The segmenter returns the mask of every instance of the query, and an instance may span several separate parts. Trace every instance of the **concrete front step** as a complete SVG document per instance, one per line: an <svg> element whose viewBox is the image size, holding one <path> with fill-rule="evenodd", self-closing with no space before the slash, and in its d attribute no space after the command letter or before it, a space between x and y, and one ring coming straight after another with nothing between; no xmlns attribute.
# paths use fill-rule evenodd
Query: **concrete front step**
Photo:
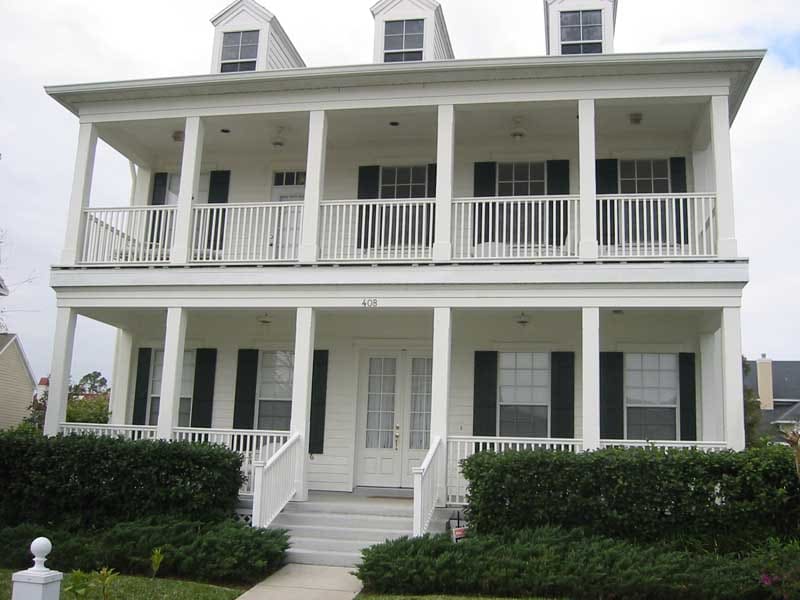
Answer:
<svg viewBox="0 0 800 600"><path fill-rule="evenodd" d="M304 548L328 552L328 551L360 554L361 550L381 542L385 540L371 539L339 539L328 537L305 537L292 535L291 540L291 546L293 549Z"/></svg>
<svg viewBox="0 0 800 600"><path fill-rule="evenodd" d="M273 524L269 527L287 529L291 538L311 538L353 540L367 540L370 544L380 543L387 540L412 535L412 527L410 526L406 529L393 530L385 529L351 528L327 527L299 525L294 525L290 527L284 527Z"/></svg>
<svg viewBox="0 0 800 600"><path fill-rule="evenodd" d="M287 552L287 561L290 563L327 566L352 567L356 566L361 560L361 556L360 552L348 552L320 551L308 548L290 548Z"/></svg>
<svg viewBox="0 0 800 600"><path fill-rule="evenodd" d="M401 501L395 502L384 502L380 501L370 502L337 502L323 501L289 502L283 512L288 513L311 513L344 514L351 515L355 513L361 515L394 516L409 518L413 518L413 506L411 502Z"/></svg>
<svg viewBox="0 0 800 600"><path fill-rule="evenodd" d="M273 526L285 528L291 528L295 525L329 527L334 527L346 529L351 528L381 529L388 530L410 530L413 526L413 517L387 516L360 514L353 509L349 514L314 512L281 512L273 522Z"/></svg>

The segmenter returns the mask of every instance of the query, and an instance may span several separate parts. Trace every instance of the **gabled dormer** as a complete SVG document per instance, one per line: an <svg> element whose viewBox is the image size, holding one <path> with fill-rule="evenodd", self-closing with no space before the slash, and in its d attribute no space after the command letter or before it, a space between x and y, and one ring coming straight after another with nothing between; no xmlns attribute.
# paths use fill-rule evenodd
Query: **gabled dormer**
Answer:
<svg viewBox="0 0 800 600"><path fill-rule="evenodd" d="M211 73L229 73L305 67L306 65L275 15L253 0L237 0L210 20L215 28L211 69Z"/></svg>
<svg viewBox="0 0 800 600"><path fill-rule="evenodd" d="M571 55L613 53L617 5L617 0L544 0L547 55Z"/></svg>
<svg viewBox="0 0 800 600"><path fill-rule="evenodd" d="M371 8L375 23L374 56L374 63L416 62L453 59L454 55L441 5L434 0L381 0Z"/></svg>

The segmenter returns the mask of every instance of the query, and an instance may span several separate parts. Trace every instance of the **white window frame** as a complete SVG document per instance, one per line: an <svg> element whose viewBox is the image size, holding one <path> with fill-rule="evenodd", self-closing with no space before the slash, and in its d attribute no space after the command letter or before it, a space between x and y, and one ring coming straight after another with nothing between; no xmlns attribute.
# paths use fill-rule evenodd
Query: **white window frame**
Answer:
<svg viewBox="0 0 800 600"><path fill-rule="evenodd" d="M681 402L680 391L680 358L679 353L673 352L625 352L623 355L623 397L624 403L623 417L624 439L628 441L628 408L675 408L675 440L643 440L646 441L677 441L681 440L680 417L680 406ZM628 403L628 378L627 357L630 355L640 355L644 361L644 355L658 355L656 356L669 355L675 357L676 393L676 401L674 406L662 404Z"/></svg>
<svg viewBox="0 0 800 600"><path fill-rule="evenodd" d="M294 385L294 348L276 347L272 348L263 348L258 351L258 363L256 383L255 402L253 419L254 429L261 430L259 421L260 401L287 402L284 398L262 398L260 394L263 375L263 357L265 353L275 353L280 352L287 353L292 355L292 375L289 383L291 387L290 395L288 401L290 408L290 416L291 412L292 397ZM279 430L271 429L266 431L291 431L291 415L289 426L286 430Z"/></svg>
<svg viewBox="0 0 800 600"><path fill-rule="evenodd" d="M514 171L513 166L518 163L527 163L530 175L531 165L535 164L539 164L543 165L544 175L543 184L544 182L544 194L540 195L533 195L531 194L519 196L501 196L505 197L523 198L528 197L543 197L548 195L548 184L549 186L547 164L547 160L534 160L524 161L526 160L508 161L503 160L496 163L495 192L495 197L501 197L499 192L500 188L500 169L501 165L512 165L512 172ZM513 174L510 182L513 186L517 181ZM531 179L529 174L528 183L541 181ZM502 183L509 183L505 179Z"/></svg>
<svg viewBox="0 0 800 600"><path fill-rule="evenodd" d="M429 164L418 164L414 165L381 165L379 172L379 188L378 199L383 200L432 200L429 196L429 190L428 186L429 180ZM425 181L424 179L425 192L424 196L418 197L411 196L400 198L397 197L397 186L407 184L397 184L397 170L402 169L410 169L413 177L413 169L422 167L425 171ZM384 169L395 169L395 184L384 183ZM390 198L383 197L383 189L384 185L393 187L395 192L394 197ZM409 186L413 185L410 179Z"/></svg>
<svg viewBox="0 0 800 600"><path fill-rule="evenodd" d="M425 38L426 30L424 18L416 18L412 19L395 19L384 21L383 34L383 62L387 64L411 62L422 62L425 58ZM406 27L408 22L415 22L418 21L422 23L422 30L421 34L410 34L413 35L422 35L422 41L420 47L405 47ZM392 61L386 61L387 55L403 55L410 52L419 52L421 56L420 60L406 61L408 60ZM388 50L386 47L386 41L387 37L401 37L403 40L403 48ZM394 23L403 23L403 34L387 34L387 26Z"/></svg>
<svg viewBox="0 0 800 600"><path fill-rule="evenodd" d="M498 355L496 399L496 418L495 431L497 436L501 437L500 428L500 414L501 406L547 406L547 429L546 438L550 438L552 429L552 358L550 352L519 350L508 350L506 351L498 351ZM502 384L501 382L502 360L502 354L511 354L515 355L524 354L530 354L535 361L535 355L541 355L546 357L547 361L547 373L548 379L547 392L546 396L547 400L546 404L537 403L525 404L511 404L502 402ZM532 371L541 370L533 368ZM532 385L529 387L538 387Z"/></svg>
<svg viewBox="0 0 800 600"><path fill-rule="evenodd" d="M194 380L195 374L193 371L191 376L192 382L190 396L182 396L182 390L179 390L179 402L176 422L178 427L191 427L191 423L193 410L194 390ZM146 406L146 413L145 420L148 425L156 425L158 420L158 415L156 418L156 423L151 423L150 415L151 417L152 400L155 396L159 398L159 415L161 407L161 390L158 395L153 393L154 376L156 367L156 355L159 351L163 357L164 347L152 348L152 352L148 377L148 392ZM189 425L181 425L179 421L180 417L180 401L187 397L189 401ZM193 355L193 365L196 365L197 356L196 349L187 347L184 351L184 363L183 367L185 367L185 357L188 353ZM161 382L163 387L163 362L162 367ZM186 369L182 368L182 374Z"/></svg>
<svg viewBox="0 0 800 600"><path fill-rule="evenodd" d="M603 21L604 17L602 9L580 9L576 10L560 11L559 16L559 41L562 55L570 55L563 52L564 46L582 46L586 44L595 44L599 43L601 48L600 54L602 54L604 41L603 36ZM581 34L581 40L565 41L561 40L564 27L579 27ZM563 25L561 21L561 16L566 13L578 13L580 24L576 26ZM596 25L583 25L583 14L589 12L596 12L600 14L600 23ZM583 39L584 27L600 27L600 38L596 39ZM582 51L571 55L578 56L585 54ZM599 54L597 53L585 53L588 54Z"/></svg>
<svg viewBox="0 0 800 600"><path fill-rule="evenodd" d="M618 189L620 195L648 195L653 194L657 195L672 194L672 183L671 162L669 158L618 158ZM655 179L663 179L653 177L653 162L666 162L667 170L667 192L659 192L641 193L637 192L629 193L622 192L622 181L632 181L637 182L646 178L638 178L638 167L637 163L646 161L650 163L651 174L650 179L652 190ZM622 177L622 162L630 162L634 163L634 178Z"/></svg>
<svg viewBox="0 0 800 600"><path fill-rule="evenodd" d="M259 49L261 46L261 31L257 29L247 29L245 30L235 30L222 32L222 36L220 40L220 73L229 74L229 73L252 72L257 70L258 56ZM256 33L258 38L256 42L256 56L252 58L241 58L241 54L242 44L241 39L244 33ZM240 34L238 49L238 53L239 57L235 59L224 59L225 45L225 36L229 34L236 34ZM233 64L238 65L242 63L253 63L253 70L247 70L223 71L224 65ZM253 44L246 44L249 46Z"/></svg>
<svg viewBox="0 0 800 600"><path fill-rule="evenodd" d="M271 200L274 202L281 202L286 201L293 202L297 201L302 202L303 198L286 200L280 199L280 194L284 193L291 196L304 196L306 183L306 171L303 169L291 170L293 169L273 170L271 181ZM294 184L285 184L286 175L291 175L295 180ZM284 183L278 185L275 180L280 176ZM299 184L296 182L301 175L303 183Z"/></svg>

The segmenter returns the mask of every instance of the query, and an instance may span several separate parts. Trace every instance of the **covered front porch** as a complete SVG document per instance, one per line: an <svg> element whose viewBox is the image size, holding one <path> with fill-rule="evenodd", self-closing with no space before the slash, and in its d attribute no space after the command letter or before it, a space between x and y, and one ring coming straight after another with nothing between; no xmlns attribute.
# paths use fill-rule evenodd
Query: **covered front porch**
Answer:
<svg viewBox="0 0 800 600"><path fill-rule="evenodd" d="M269 465L284 465L277 479L289 481L283 495L303 499L309 489L351 492L358 488L408 488L428 504L418 512L429 515L434 505L463 504L467 485L459 473L459 461L478 450L543 449L576 452L612 446L696 447L709 450L743 447L738 309L532 308L379 308L369 298L361 308L234 309L80 309L80 314L119 327L112 391L111 425L66 424L63 404L55 393L47 416L47 433L92 433L142 439L168 439L222 444L242 454L247 481L241 492L263 503L278 484L268 485ZM60 309L73 327L77 309Z"/></svg>

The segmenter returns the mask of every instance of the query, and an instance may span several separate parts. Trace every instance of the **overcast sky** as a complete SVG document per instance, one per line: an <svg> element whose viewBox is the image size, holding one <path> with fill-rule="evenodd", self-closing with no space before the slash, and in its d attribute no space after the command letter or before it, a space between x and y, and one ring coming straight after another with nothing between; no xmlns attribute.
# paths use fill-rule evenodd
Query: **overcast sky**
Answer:
<svg viewBox="0 0 800 600"><path fill-rule="evenodd" d="M132 2L89 0L0 1L0 228L5 234L0 271L13 293L0 304L8 329L20 335L37 377L49 373L56 298L48 285L48 266L56 261L62 246L77 136L77 119L43 93L43 85L208 73L212 40L211 17L227 5L227 0L139 0ZM751 281L744 293L743 347L750 358L764 352L776 358L800 360L800 319L797 314L800 283L798 228L800 221L800 1L790 0L620 0L616 40L617 52L766 48L770 50L733 127L736 226L741 254L751 259ZM276 14L309 66L371 62L372 55L371 0L263 0L264 6ZM545 51L542 0L441 0L457 58L543 55ZM74 377L96 369L110 376L114 341L114 329L80 318L73 367ZM91 204L112 206L127 203L130 181L127 161L100 143Z"/></svg>

